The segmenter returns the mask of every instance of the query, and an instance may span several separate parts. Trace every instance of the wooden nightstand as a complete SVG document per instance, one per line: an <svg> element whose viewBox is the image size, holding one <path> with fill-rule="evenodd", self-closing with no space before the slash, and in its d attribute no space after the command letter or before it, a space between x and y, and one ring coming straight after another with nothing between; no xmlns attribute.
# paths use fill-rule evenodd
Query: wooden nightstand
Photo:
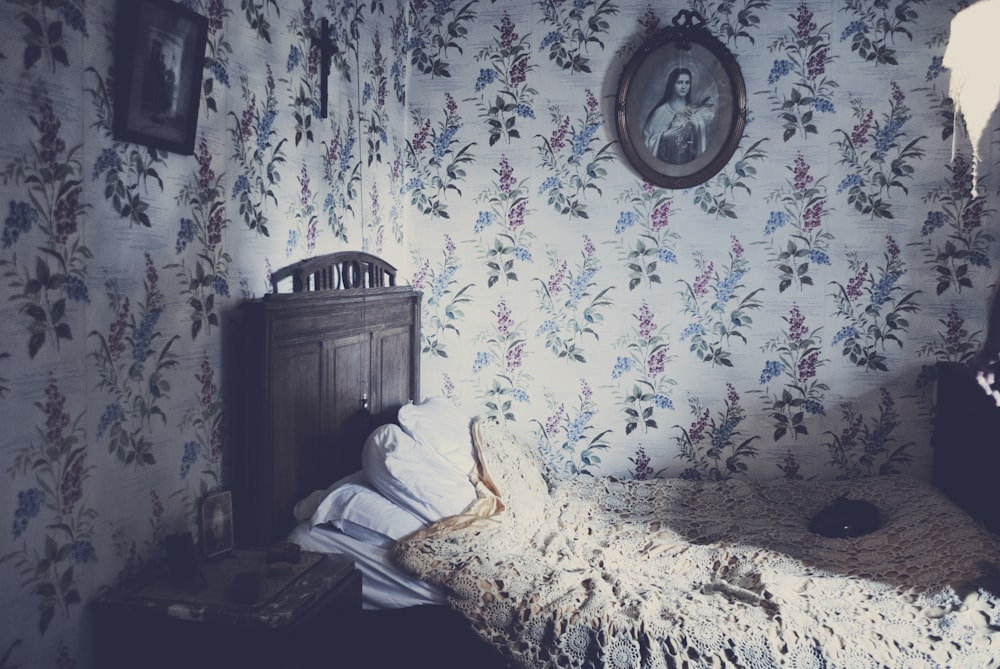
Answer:
<svg viewBox="0 0 1000 669"><path fill-rule="evenodd" d="M295 669L336 665L339 649L351 639L344 638L361 608L361 574L348 556L302 552L300 561L281 575L269 575L264 550L238 550L222 558L201 564L201 578L182 585L162 575L125 585L97 598L97 666L103 669L133 668L192 669ZM260 579L260 595L253 604L235 604L232 594L233 577L240 572L257 572Z"/></svg>

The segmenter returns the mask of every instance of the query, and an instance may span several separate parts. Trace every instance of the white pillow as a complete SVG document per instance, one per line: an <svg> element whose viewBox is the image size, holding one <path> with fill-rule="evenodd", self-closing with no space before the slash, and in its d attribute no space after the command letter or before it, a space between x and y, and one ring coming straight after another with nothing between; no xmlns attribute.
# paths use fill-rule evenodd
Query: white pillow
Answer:
<svg viewBox="0 0 1000 669"><path fill-rule="evenodd" d="M293 509L293 515L297 522L303 522L310 519L324 499L335 489L343 485L350 483L361 483L365 480L362 472L358 471L344 477L336 481L327 488L314 491L304 498L297 502Z"/></svg>
<svg viewBox="0 0 1000 669"><path fill-rule="evenodd" d="M426 522L432 522L444 517L462 513L476 498L476 490L469 476L461 473L433 449L424 446L405 433L398 425L390 423L376 428L368 437L362 451L362 468L367 482L391 501L416 515Z"/></svg>
<svg viewBox="0 0 1000 669"><path fill-rule="evenodd" d="M329 523L351 537L383 548L390 547L399 539L423 527L423 521L415 515L393 503L371 487L358 482L347 482L333 489L318 506L310 519L312 526Z"/></svg>
<svg viewBox="0 0 1000 669"><path fill-rule="evenodd" d="M470 428L471 417L466 415L445 398L440 396L428 398L417 404L410 402L399 409L397 419L403 431L420 443L432 449L455 466L460 473L467 475L476 469L476 461Z"/></svg>

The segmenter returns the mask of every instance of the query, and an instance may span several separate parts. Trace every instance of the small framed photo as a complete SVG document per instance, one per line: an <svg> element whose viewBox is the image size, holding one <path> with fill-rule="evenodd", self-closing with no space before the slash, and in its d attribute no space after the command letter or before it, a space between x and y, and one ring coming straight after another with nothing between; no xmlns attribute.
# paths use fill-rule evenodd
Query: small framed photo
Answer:
<svg viewBox="0 0 1000 669"><path fill-rule="evenodd" d="M208 23L207 18L171 0L123 0L119 5L115 37L116 41L113 130L114 138L186 155L193 155L201 91Z"/></svg>
<svg viewBox="0 0 1000 669"><path fill-rule="evenodd" d="M212 558L231 552L234 547L233 512L231 490L222 490L205 496L202 502L201 511L202 546L205 557Z"/></svg>
<svg viewBox="0 0 1000 669"><path fill-rule="evenodd" d="M673 21L673 27L664 28L649 38L628 61L620 77L616 98L616 125L621 146L628 161L647 182L666 188L686 188L706 182L728 163L742 138L747 106L745 84L736 59L704 26L704 19L694 11L682 10Z"/></svg>

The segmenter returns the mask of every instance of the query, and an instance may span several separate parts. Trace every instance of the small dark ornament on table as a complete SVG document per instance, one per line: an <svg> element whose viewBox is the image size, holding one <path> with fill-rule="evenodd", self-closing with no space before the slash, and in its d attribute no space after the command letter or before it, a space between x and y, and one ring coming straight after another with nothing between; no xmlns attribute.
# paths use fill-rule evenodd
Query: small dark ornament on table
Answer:
<svg viewBox="0 0 1000 669"><path fill-rule="evenodd" d="M877 530L881 524L880 510L872 503L862 500L849 500L846 493L816 513L809 522L809 529L812 533L831 538L844 538L861 536Z"/></svg>
<svg viewBox="0 0 1000 669"><path fill-rule="evenodd" d="M168 572L175 581L187 582L201 576L196 552L191 531L172 533L166 537L165 542Z"/></svg>
<svg viewBox="0 0 1000 669"><path fill-rule="evenodd" d="M232 586L232 598L235 603L243 605L249 605L255 603L259 597L261 588L260 575L256 572L248 571L244 571L236 574L233 579Z"/></svg>

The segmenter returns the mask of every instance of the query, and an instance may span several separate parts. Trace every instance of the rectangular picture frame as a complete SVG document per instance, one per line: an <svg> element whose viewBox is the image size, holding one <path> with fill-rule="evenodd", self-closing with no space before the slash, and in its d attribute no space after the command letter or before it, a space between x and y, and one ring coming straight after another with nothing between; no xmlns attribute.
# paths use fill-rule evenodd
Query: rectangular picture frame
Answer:
<svg viewBox="0 0 1000 669"><path fill-rule="evenodd" d="M113 138L185 155L193 155L198 119L208 26L207 18L171 0L120 0L115 33L115 68Z"/></svg>
<svg viewBox="0 0 1000 669"><path fill-rule="evenodd" d="M235 548L232 497L230 490L220 490L204 496L201 506L201 541L203 552L206 558L215 558L231 552Z"/></svg>

